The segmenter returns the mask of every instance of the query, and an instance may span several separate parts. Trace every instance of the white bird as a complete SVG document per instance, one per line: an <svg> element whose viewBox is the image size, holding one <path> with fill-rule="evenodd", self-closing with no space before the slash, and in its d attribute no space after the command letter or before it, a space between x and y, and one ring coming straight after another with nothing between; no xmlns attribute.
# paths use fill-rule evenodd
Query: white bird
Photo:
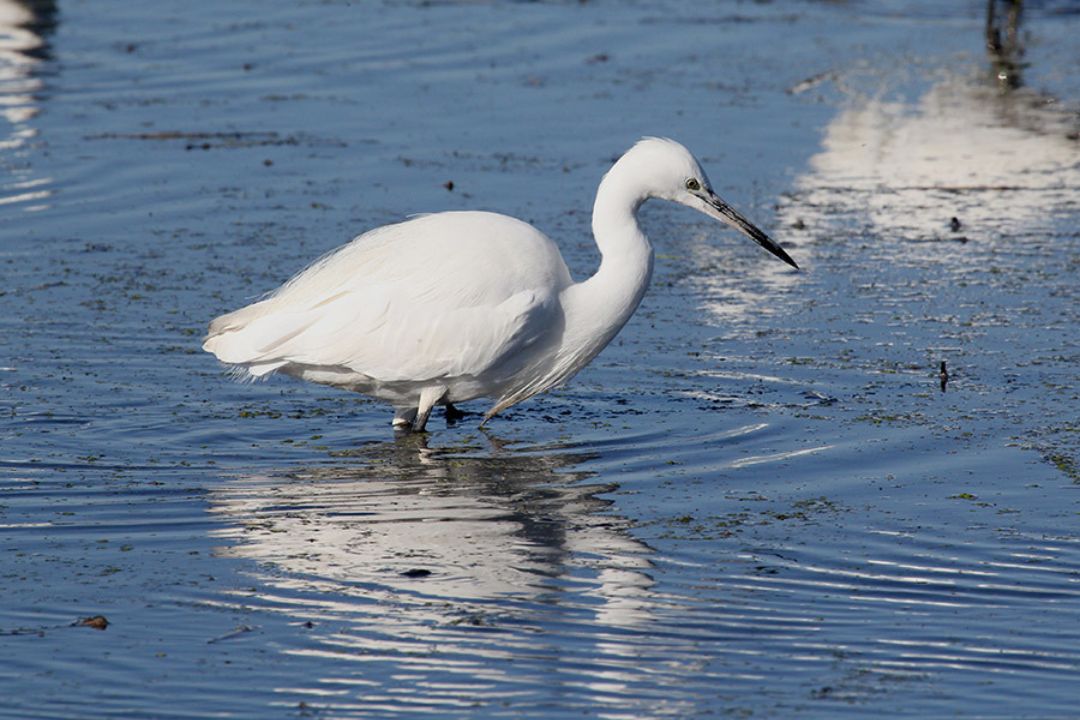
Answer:
<svg viewBox="0 0 1080 720"><path fill-rule="evenodd" d="M698 210L732 226L793 267L798 266L781 247L716 195L699 163L685 147L670 139L644 138L626 152L603 178L596 196L591 226L602 258L598 271L583 282L574 282L555 242L530 225L508 216L477 210L431 214L371 230L313 263L264 299L213 320L202 348L253 379L275 372L359 392L391 403L395 410L393 426L423 431L433 406L444 405L451 414L456 403L483 397L495 399L483 422L506 408L567 381L592 360L624 326L641 301L653 271L654 250L637 223L637 209L650 197L670 200Z"/></svg>

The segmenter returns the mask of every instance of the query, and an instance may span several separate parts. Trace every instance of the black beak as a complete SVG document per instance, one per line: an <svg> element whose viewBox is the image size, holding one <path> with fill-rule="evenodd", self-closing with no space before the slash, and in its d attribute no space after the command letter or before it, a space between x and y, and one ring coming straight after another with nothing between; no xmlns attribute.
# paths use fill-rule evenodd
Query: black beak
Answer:
<svg viewBox="0 0 1080 720"><path fill-rule="evenodd" d="M794 268L799 269L795 262L778 243L774 241L737 211L730 206L709 189L702 197L706 204L708 214L736 229L753 240L762 247Z"/></svg>

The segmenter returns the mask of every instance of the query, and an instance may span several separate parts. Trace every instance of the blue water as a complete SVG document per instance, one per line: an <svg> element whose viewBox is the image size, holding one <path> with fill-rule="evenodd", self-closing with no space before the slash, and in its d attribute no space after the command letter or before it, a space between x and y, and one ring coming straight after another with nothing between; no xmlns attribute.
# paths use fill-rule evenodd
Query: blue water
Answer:
<svg viewBox="0 0 1080 720"><path fill-rule="evenodd" d="M984 49L982 4L648 3L187 3L18 3L0 2L0 515L0 716L16 718L395 717L1070 717L1080 697L1079 305L1080 145L1077 141L1077 14L1069 3L1029 5L1018 88L1004 90ZM592 191L614 157L645 133L674 136L698 153L719 192L783 243L805 270L797 275L743 239L683 209L651 202L641 217L659 255L653 285L637 315L602 356L564 388L513 408L484 427L434 417L426 435L394 439L385 405L285 379L237 385L198 347L208 320L275 287L313 258L364 230L417 212L480 207L526 218L558 240L577 278L596 267L588 226ZM98 614L110 622L104 631L72 624Z"/></svg>

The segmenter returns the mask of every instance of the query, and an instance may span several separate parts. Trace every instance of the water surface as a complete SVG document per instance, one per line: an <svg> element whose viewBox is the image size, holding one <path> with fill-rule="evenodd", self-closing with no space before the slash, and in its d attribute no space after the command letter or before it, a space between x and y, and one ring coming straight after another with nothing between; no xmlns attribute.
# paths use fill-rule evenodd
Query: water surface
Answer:
<svg viewBox="0 0 1080 720"><path fill-rule="evenodd" d="M1080 658L1080 545L1077 530L1078 284L1077 14L1069 3L1031 5L1024 19L1024 60L1005 86L983 40L983 4L642 3L197 3L168 8L107 2L21 3L0 3L0 546L0 671L7 717L776 717L889 716L1062 717L1074 712ZM287 380L235 385L198 345L208 319L254 298L359 231L421 211L482 207L528 219L557 239L578 278L598 261L588 233L592 191L613 158L643 134L671 134L698 152L720 193L778 238L806 270L795 274L748 242L680 208L648 204L642 218L658 252L656 276L642 308L609 349L567 387L509 410L487 426L432 418L429 435L393 438L389 407ZM108 617L106 631L71 624L94 614Z"/></svg>

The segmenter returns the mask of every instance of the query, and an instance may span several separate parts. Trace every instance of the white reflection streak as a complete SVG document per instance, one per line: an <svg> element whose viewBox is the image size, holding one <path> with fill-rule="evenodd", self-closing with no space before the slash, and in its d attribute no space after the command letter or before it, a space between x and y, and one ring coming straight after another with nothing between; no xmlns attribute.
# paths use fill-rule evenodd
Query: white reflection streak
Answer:
<svg viewBox="0 0 1080 720"><path fill-rule="evenodd" d="M0 0L0 116L10 125L6 131L0 131L0 150L5 151L12 157L18 157L38 132L28 124L39 112L35 95L43 88L43 82L34 75L40 60L32 54L44 46L44 39L29 28L37 19L31 10L14 0ZM0 187L0 205L31 203L47 199L52 192L47 188L33 192L23 192L9 195L8 190L18 190L49 183L49 179L26 179L24 167L9 168L18 181ZM29 211L41 210L48 206L39 203L23 207Z"/></svg>
<svg viewBox="0 0 1080 720"><path fill-rule="evenodd" d="M821 152L810 160L811 170L797 180L794 193L780 208L784 227L806 227L805 231L791 230L806 240L827 235L831 223L851 215L881 242L899 237L908 240L960 239L970 236L991 243L1005 233L1032 233L1048 227L1048 217L1057 209L1075 209L1080 188L1080 145L1071 137L1073 116L1052 99L1025 89L1005 93L978 78L951 77L935 85L914 105L875 99L856 99L827 126ZM905 254L941 253L924 244L908 242L895 249ZM948 227L953 216L961 222L955 229Z"/></svg>
<svg viewBox="0 0 1080 720"><path fill-rule="evenodd" d="M751 456L734 461L730 463L729 467L734 468L740 468L752 465L774 462L778 462L801 456L822 452L833 448L835 445L824 445L818 447L782 452L766 455Z"/></svg>
<svg viewBox="0 0 1080 720"><path fill-rule="evenodd" d="M866 561L868 565L875 565L907 570L912 570L931 573L950 574L961 574L965 576L996 576L1000 573L980 571L968 568L960 569L953 567L937 567L898 562L868 558Z"/></svg>
<svg viewBox="0 0 1080 720"><path fill-rule="evenodd" d="M779 297L801 282L800 275L785 264L766 257L759 257L759 251L750 248L748 265L739 269L741 280L736 284L729 273L704 272L694 277L703 295L700 306L706 312L725 323L756 318L774 311L769 303L762 303L762 297ZM706 268L718 263L717 257L723 257L727 250L708 236L703 235L699 240L689 244L689 250L695 267ZM777 238L782 244L787 236L786 232Z"/></svg>

